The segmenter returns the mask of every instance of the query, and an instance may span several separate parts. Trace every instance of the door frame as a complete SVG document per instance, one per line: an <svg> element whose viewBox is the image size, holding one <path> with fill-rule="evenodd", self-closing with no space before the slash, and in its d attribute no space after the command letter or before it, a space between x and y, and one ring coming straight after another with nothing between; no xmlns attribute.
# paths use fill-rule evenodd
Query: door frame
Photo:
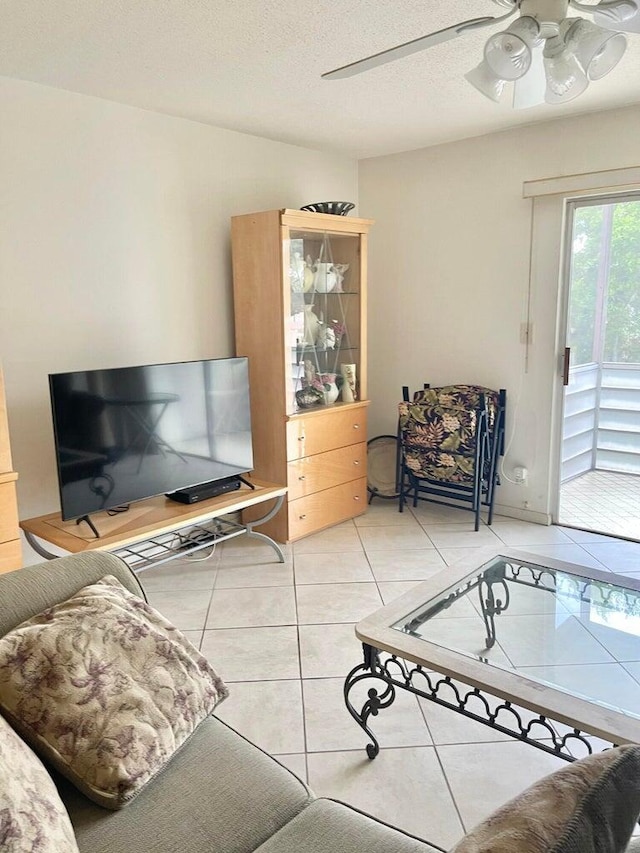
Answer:
<svg viewBox="0 0 640 853"><path fill-rule="evenodd" d="M531 223L529 237L529 271L526 298L526 321L531 332L526 336L524 367L522 383L514 411L508 418L522 425L527 447L527 457L531 466L532 508L527 499L522 502L524 518L543 524L553 523L557 520L561 455L563 354L566 324L566 308L563 303L562 266L566 241L566 223L565 208L568 201L599 195L609 197L640 192L640 165L606 170L535 179L522 182L522 196L531 203Z"/></svg>
<svg viewBox="0 0 640 853"><path fill-rule="evenodd" d="M640 200L640 186L636 189L612 189L608 191L589 191L562 196L559 200L562 205L562 227L559 247L560 257L558 291L558 311L556 319L556 356L561 368L555 373L554 382L552 412L552 444L550 457L549 510L552 524L559 524L560 500L561 496L562 450L566 397L564 381L564 367L565 349L568 344L569 309L571 290L571 270L574 215L577 208ZM598 395L598 408L600 403Z"/></svg>

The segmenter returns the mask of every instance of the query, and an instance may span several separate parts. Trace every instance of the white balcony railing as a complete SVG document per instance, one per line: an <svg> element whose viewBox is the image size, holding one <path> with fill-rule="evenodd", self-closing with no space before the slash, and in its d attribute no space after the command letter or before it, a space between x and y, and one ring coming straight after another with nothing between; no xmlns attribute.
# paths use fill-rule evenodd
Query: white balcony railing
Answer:
<svg viewBox="0 0 640 853"><path fill-rule="evenodd" d="M640 474L640 364L594 363L571 368L569 385L566 390L563 427L562 468L561 482L566 482L588 471L598 470Z"/></svg>

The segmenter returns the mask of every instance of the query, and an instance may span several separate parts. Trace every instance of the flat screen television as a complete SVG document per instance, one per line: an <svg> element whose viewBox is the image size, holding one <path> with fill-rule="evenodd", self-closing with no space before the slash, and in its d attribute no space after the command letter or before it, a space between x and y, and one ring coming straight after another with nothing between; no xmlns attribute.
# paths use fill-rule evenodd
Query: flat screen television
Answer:
<svg viewBox="0 0 640 853"><path fill-rule="evenodd" d="M95 512L125 507L132 502L248 473L253 467L248 369L247 358L218 359L50 374L49 379L62 516L66 520L82 517Z"/></svg>

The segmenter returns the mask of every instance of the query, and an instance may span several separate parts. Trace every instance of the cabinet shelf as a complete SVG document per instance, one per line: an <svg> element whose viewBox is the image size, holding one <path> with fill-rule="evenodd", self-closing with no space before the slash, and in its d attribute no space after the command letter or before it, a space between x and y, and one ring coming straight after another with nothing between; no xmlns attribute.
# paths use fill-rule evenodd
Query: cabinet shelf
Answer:
<svg viewBox="0 0 640 853"><path fill-rule="evenodd" d="M340 356L340 354L358 352L360 348L356 346L348 347L341 347L338 349L328 349L319 347L315 347L311 345L298 345L300 346L291 347L292 352L300 352L303 356L305 353L310 354L323 354Z"/></svg>
<svg viewBox="0 0 640 853"><path fill-rule="evenodd" d="M114 551L135 573L139 572L149 567L163 563L181 556L188 556L199 551L240 535L246 532L244 526L226 518L216 518L198 525L182 528L170 533L160 534L142 542L132 544Z"/></svg>

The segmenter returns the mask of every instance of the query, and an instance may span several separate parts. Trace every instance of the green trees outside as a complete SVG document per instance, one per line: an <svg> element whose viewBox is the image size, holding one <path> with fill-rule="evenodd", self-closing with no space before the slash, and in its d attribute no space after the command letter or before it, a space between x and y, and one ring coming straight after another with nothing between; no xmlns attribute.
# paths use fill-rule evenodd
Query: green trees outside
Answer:
<svg viewBox="0 0 640 853"><path fill-rule="evenodd" d="M631 364L640 364L640 201L626 201L613 204L584 206L575 208L571 265L571 298L569 310L569 344L572 349L572 366L598 361Z"/></svg>

